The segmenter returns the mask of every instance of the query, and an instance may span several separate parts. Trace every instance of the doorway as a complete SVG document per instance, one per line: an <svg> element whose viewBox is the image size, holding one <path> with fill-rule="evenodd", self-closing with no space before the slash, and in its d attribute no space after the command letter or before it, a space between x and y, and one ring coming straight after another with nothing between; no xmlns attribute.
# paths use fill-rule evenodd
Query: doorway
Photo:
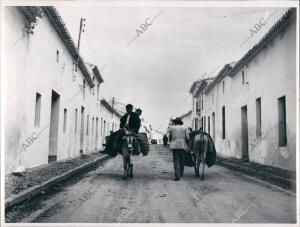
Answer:
<svg viewBox="0 0 300 227"><path fill-rule="evenodd" d="M243 106L241 109L241 126L242 144L242 160L245 161L249 161L249 157L248 140L248 128L247 111L247 106Z"/></svg>
<svg viewBox="0 0 300 227"><path fill-rule="evenodd" d="M97 144L98 138L98 116L96 119L96 132L95 145L95 149L97 149L97 146L98 142Z"/></svg>
<svg viewBox="0 0 300 227"><path fill-rule="evenodd" d="M215 140L215 114L213 111L212 118L212 135L214 142Z"/></svg>
<svg viewBox="0 0 300 227"><path fill-rule="evenodd" d="M81 110L81 121L80 136L80 154L83 154L83 150L84 136L84 115L85 109L82 105Z"/></svg>
<svg viewBox="0 0 300 227"><path fill-rule="evenodd" d="M52 91L51 104L50 123L49 143L48 163L52 162L57 160L57 154L58 138L59 118L60 97L60 95L53 90Z"/></svg>

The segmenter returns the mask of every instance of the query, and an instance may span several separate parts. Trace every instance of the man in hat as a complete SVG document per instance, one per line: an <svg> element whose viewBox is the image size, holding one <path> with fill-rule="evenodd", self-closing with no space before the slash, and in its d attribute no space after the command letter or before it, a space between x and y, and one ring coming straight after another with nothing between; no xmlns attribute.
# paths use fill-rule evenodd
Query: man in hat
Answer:
<svg viewBox="0 0 300 227"><path fill-rule="evenodd" d="M174 125L170 127L169 138L170 144L170 148L173 153L173 159L175 175L175 181L179 181L181 176L182 177L183 177L185 161L185 152L187 152L188 148L186 141L189 137L188 132L185 127L181 126L184 124L180 118L177 118L173 120Z"/></svg>
<svg viewBox="0 0 300 227"><path fill-rule="evenodd" d="M165 134L164 133L163 140L163 144L165 148L167 147L168 139L167 135Z"/></svg>
<svg viewBox="0 0 300 227"><path fill-rule="evenodd" d="M133 112L133 106L132 104L128 104L127 106L126 104L126 111L127 113L123 116L121 117L120 122L120 128L123 129L125 128L126 129L133 132L138 133L139 127L140 129L141 121L139 117L140 116L142 111L139 109L136 110L136 112Z"/></svg>

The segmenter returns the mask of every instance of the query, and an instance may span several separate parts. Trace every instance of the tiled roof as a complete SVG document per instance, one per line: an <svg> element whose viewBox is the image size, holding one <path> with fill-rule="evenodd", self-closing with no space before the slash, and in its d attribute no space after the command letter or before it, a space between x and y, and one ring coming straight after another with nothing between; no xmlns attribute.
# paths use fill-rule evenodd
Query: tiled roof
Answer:
<svg viewBox="0 0 300 227"><path fill-rule="evenodd" d="M241 59L237 61L237 63L233 66L228 75L232 78L239 70L239 69L252 60L259 52L265 48L270 41L271 41L288 25L290 16L294 13L295 15L296 9L294 8L290 8L270 29L259 42L244 55Z"/></svg>
<svg viewBox="0 0 300 227"><path fill-rule="evenodd" d="M103 106L109 111L112 113L114 113L116 116L121 117L121 115L117 110L116 112L116 108L115 110L105 99L103 99L100 101Z"/></svg>
<svg viewBox="0 0 300 227"><path fill-rule="evenodd" d="M193 83L191 87L189 92L192 94L194 93L195 89L196 89L200 86L202 82L198 80L194 82Z"/></svg>
<svg viewBox="0 0 300 227"><path fill-rule="evenodd" d="M228 76L233 77L239 70L239 69L250 61L272 40L277 36L282 29L286 27L289 21L289 16L293 13L294 9L289 9L272 27L260 41L244 55L241 59L236 62L233 62L225 65L221 71L220 71L215 80L211 83L205 88L204 93L206 94L218 83L226 76Z"/></svg>
<svg viewBox="0 0 300 227"><path fill-rule="evenodd" d="M90 87L94 87L94 84L91 78L91 76L84 62L82 57L81 57L73 40L66 26L61 17L55 8L56 7L48 6L43 6L42 8L46 15L49 19L51 23L66 46L75 61L78 61L78 66L81 71L82 72Z"/></svg>
<svg viewBox="0 0 300 227"><path fill-rule="evenodd" d="M43 12L41 7L33 6L21 6L17 8L20 9L23 13L29 22L30 23L36 23L37 21L37 17L43 17Z"/></svg>
<svg viewBox="0 0 300 227"><path fill-rule="evenodd" d="M211 78L200 79L194 82L193 83L190 89L190 93L192 94L195 92L193 91L197 91L195 93L195 97L197 96L199 92L203 90L208 83L209 80L215 79L215 77L209 77Z"/></svg>
<svg viewBox="0 0 300 227"><path fill-rule="evenodd" d="M230 63L225 65L224 66L219 72L214 80L209 84L208 85L205 89L204 92L206 94L218 83L226 76L228 72L234 64L234 62Z"/></svg>
<svg viewBox="0 0 300 227"><path fill-rule="evenodd" d="M104 81L97 66L94 66L92 70L93 70L93 72L97 79L99 83L105 82Z"/></svg>

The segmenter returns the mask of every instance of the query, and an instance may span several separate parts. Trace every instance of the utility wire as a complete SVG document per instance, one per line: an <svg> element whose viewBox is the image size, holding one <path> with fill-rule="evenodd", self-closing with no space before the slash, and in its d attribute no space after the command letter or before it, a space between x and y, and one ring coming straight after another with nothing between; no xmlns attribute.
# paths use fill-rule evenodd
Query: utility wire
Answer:
<svg viewBox="0 0 300 227"><path fill-rule="evenodd" d="M218 18L222 18L234 16L238 16L248 14L253 14L257 12L261 12L269 10L267 9L263 10L259 10L251 11L236 13L224 15L211 17L207 17L210 19Z"/></svg>
<svg viewBox="0 0 300 227"><path fill-rule="evenodd" d="M226 18L234 16L239 16L247 14L254 14L258 12L264 12L269 10L270 9L266 9L264 10L247 11L245 12L235 13L224 15L215 16L209 17L205 17L195 18L178 20L176 20L180 22L183 21L194 21L196 20L201 21L215 19L222 18Z"/></svg>

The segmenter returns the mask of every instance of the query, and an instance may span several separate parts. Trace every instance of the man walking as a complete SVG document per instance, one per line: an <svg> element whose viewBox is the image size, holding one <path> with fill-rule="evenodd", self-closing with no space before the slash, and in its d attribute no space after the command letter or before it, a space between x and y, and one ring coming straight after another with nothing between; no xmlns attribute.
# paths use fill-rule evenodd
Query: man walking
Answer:
<svg viewBox="0 0 300 227"><path fill-rule="evenodd" d="M165 148L167 147L168 139L167 135L165 134L164 133L163 140L163 144Z"/></svg>
<svg viewBox="0 0 300 227"><path fill-rule="evenodd" d="M169 139L170 143L170 149L172 150L173 154L173 159L175 175L175 181L179 181L181 176L182 178L183 176L185 162L184 164L185 153L188 149L186 142L189 136L187 130L182 126L183 124L182 120L179 118L177 118L173 120L174 126L171 126L170 129Z"/></svg>

